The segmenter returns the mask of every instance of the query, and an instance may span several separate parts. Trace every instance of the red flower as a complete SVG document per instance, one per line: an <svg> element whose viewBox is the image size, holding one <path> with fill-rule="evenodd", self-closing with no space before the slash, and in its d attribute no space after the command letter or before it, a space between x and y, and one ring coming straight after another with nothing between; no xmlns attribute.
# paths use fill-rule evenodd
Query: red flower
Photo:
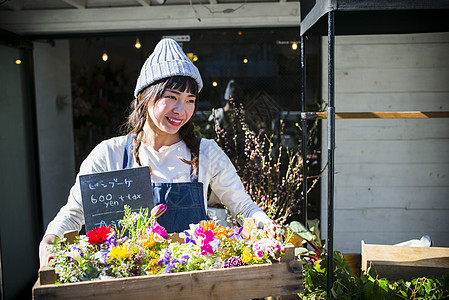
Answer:
<svg viewBox="0 0 449 300"><path fill-rule="evenodd" d="M112 229L110 225L108 226L101 226L88 231L87 235L89 244L93 245L97 244L101 244L106 241L107 238Z"/></svg>

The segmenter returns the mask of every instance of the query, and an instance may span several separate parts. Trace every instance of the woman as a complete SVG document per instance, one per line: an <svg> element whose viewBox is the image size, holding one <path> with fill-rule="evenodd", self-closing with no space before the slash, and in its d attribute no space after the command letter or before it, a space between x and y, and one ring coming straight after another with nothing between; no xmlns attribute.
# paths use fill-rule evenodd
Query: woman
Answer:
<svg viewBox="0 0 449 300"><path fill-rule="evenodd" d="M104 141L94 148L82 164L74 186L72 187L67 203L48 226L40 245L40 258L41 266L46 265L50 254L46 248L55 241L57 236L62 236L66 230L80 230L84 223L84 219L79 180L79 175L110 171L142 166L150 166L155 206L161 202L167 205L167 210L158 221L170 232L178 232L188 229L188 225L206 219L207 193L209 185L213 192L234 216L254 217L260 225L270 221L266 214L253 202L245 191L234 167L226 155L213 140L199 139L195 136L191 119L198 107L198 94L203 85L199 71L185 55L176 41L169 39L163 39L158 44L143 66L136 85L132 110L127 123L129 134Z"/></svg>

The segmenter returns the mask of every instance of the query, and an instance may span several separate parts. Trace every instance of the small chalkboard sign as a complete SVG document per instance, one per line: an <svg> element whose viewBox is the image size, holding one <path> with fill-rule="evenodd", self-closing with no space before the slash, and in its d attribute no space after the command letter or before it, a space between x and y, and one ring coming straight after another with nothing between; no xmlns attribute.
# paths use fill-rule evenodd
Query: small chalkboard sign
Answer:
<svg viewBox="0 0 449 300"><path fill-rule="evenodd" d="M154 206L150 171L149 167L134 168L115 171L83 175L79 176L83 204L86 232L93 228L104 225L108 225L120 227L118 221L122 219L124 215L124 206L128 205L132 211L139 211L141 207L151 210Z"/></svg>

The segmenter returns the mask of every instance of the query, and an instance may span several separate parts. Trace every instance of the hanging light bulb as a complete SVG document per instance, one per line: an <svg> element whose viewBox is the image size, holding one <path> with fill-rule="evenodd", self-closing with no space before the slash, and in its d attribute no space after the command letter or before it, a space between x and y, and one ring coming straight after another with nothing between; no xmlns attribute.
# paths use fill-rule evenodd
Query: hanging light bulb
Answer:
<svg viewBox="0 0 449 300"><path fill-rule="evenodd" d="M102 56L102 60L106 62L108 59L108 55L106 51L107 50L104 50Z"/></svg>
<svg viewBox="0 0 449 300"><path fill-rule="evenodd" d="M136 38L135 47L135 48L140 49L141 48L141 44L139 38Z"/></svg>
<svg viewBox="0 0 449 300"><path fill-rule="evenodd" d="M102 59L105 63L108 59L108 55L106 49L106 39L103 39L103 50Z"/></svg>
<svg viewBox="0 0 449 300"><path fill-rule="evenodd" d="M297 50L298 46L299 45L295 42L293 42L291 46L291 47L293 50Z"/></svg>

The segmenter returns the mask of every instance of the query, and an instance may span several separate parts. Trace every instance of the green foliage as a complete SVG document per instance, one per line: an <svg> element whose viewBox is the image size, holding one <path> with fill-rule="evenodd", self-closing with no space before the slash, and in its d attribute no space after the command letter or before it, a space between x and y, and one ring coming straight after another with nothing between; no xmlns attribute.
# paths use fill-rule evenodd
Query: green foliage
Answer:
<svg viewBox="0 0 449 300"><path fill-rule="evenodd" d="M373 299L380 300L414 299L414 300L435 299L449 299L449 273L445 274L441 278L425 277L416 278L410 281L399 280L397 281L390 281L385 278L380 278L376 273L375 269L369 269L360 276L355 276L348 262L340 252L334 250L333 259L333 285L331 289L331 295L327 295L327 275L328 255L321 243L318 230L318 224L317 220L308 221L310 230L297 221L288 224L288 228L305 239L308 245L312 247L314 251L309 251L303 247L299 255L303 258L304 280L304 292L299 294L302 300L323 300L327 299L356 300L369 300Z"/></svg>
<svg viewBox="0 0 449 300"><path fill-rule="evenodd" d="M377 299L381 300L410 299L422 300L427 299L449 299L449 272L440 278L429 277L429 278L424 277L416 278L410 281L398 280L400 281L389 281L388 279L375 277L365 273L358 277L354 275L347 261L340 252L334 251L334 276L331 298L327 294L327 255L323 255L322 259L313 264L304 261L304 277L305 291L300 295L303 300L328 299L357 300L362 300Z"/></svg>

